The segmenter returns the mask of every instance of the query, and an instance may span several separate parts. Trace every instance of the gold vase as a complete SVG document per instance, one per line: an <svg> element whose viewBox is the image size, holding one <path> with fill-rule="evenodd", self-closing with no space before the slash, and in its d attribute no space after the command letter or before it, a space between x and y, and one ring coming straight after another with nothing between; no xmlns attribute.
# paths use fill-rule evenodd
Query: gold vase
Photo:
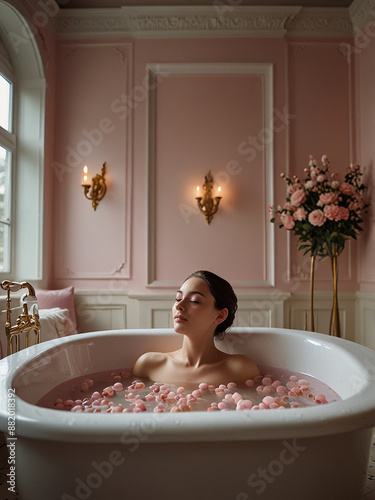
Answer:
<svg viewBox="0 0 375 500"><path fill-rule="evenodd" d="M315 331L314 318L314 281L315 259L315 255L311 255L310 272L310 331Z"/></svg>
<svg viewBox="0 0 375 500"><path fill-rule="evenodd" d="M332 249L331 262L333 282L333 301L331 313L329 334L336 337L340 337L340 322L338 302L338 259L337 246L333 245Z"/></svg>

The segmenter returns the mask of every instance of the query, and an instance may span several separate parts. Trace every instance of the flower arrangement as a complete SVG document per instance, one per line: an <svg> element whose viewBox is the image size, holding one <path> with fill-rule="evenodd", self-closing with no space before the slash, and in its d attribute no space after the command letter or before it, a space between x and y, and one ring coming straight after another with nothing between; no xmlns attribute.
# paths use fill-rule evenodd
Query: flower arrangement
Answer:
<svg viewBox="0 0 375 500"><path fill-rule="evenodd" d="M337 256L343 251L347 239L356 239L362 228L363 214L369 206L365 203L364 194L366 187L362 182L362 173L359 165L353 163L347 169L343 182L340 182L339 177L336 171L330 171L328 158L325 154L321 160L321 167L310 155L309 167L305 168L306 178L302 181L297 177L290 178L281 173L281 177L285 179L287 186L287 198L283 207L280 206L275 210L270 206L271 222L275 222L277 216L280 222L279 227L284 227L295 234L299 240L299 250L304 250L304 254L310 252L312 256L323 258L328 256L332 257L333 251Z"/></svg>

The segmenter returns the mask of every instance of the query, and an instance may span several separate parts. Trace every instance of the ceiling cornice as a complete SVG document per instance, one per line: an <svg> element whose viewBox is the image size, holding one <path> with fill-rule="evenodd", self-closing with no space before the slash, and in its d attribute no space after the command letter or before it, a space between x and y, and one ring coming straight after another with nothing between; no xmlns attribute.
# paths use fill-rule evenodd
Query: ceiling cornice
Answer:
<svg viewBox="0 0 375 500"><path fill-rule="evenodd" d="M321 37L346 36L353 36L353 27L348 8L264 7L237 6L233 7L211 6L177 7L125 7L110 9L62 9L54 19L54 31L59 37L72 38L80 36L119 35L140 38L245 37L323 36Z"/></svg>
<svg viewBox="0 0 375 500"><path fill-rule="evenodd" d="M354 0L349 9L350 15L355 32L359 30L363 30L370 21L374 21L375 17L375 0Z"/></svg>
<svg viewBox="0 0 375 500"><path fill-rule="evenodd" d="M95 36L108 36L119 35L139 38L204 37L265 37L322 36L326 37L341 36L352 37L361 30L365 30L371 21L375 23L375 0L354 0L349 8L272 7L236 6L222 2L215 2L206 6L174 6L124 7L105 9L60 9L55 2L48 2L49 7L53 4L55 8L46 12L46 7L41 8L43 0L6 0L22 11L27 6L36 13L48 14L48 26L58 37L71 38L90 35Z"/></svg>

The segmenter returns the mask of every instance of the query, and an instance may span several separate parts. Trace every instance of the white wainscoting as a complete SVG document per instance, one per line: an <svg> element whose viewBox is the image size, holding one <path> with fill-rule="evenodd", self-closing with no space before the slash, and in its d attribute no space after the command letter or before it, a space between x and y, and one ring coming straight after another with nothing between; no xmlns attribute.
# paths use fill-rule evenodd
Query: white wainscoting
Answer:
<svg viewBox="0 0 375 500"><path fill-rule="evenodd" d="M166 293L160 294L136 294L125 291L92 291L88 292L76 291L76 310L79 332L107 329L136 328L152 328L173 327L171 310L175 295ZM235 321L233 326L275 327L308 330L310 326L310 297L308 292L294 293L273 293L246 294L237 293L239 306ZM375 349L375 293L355 292L339 292L339 301L341 336L346 339L360 343L369 347ZM329 330L332 302L332 292L315 292L314 301L314 314L315 328L317 332L328 334Z"/></svg>
<svg viewBox="0 0 375 500"><path fill-rule="evenodd" d="M76 291L75 302L78 328L80 332L108 329L135 328L152 328L173 327L173 322L171 310L174 299L174 294L135 294L124 291L109 291L91 292ZM284 325L284 303L291 295L284 293L276 294L238 294L239 306L235 321L235 326L275 327Z"/></svg>
<svg viewBox="0 0 375 500"><path fill-rule="evenodd" d="M77 328L80 333L84 332L106 330L127 328L128 318L128 294L126 291L106 290L98 291L75 291L75 305L77 324Z"/></svg>
<svg viewBox="0 0 375 500"><path fill-rule="evenodd" d="M116 291L75 291L75 305L79 332L83 332L112 329L172 327L172 319L171 310L174 294L135 294L124 290ZM309 293L297 293L291 294L274 292L261 294L244 294L238 293L239 306L234 326L275 327L304 330L309 328L310 300ZM375 350L375 292L340 292L339 299L341 334L343 338L357 342ZM314 297L315 327L316 331L323 333L328 333L329 329L332 296L331 292L316 292ZM6 296L0 296L0 312L6 308ZM3 313L0 328L4 329L5 316Z"/></svg>
<svg viewBox="0 0 375 500"><path fill-rule="evenodd" d="M357 292L356 315L356 319L357 333L355 338L357 342L370 348L375 350L375 293L361 292Z"/></svg>
<svg viewBox="0 0 375 500"><path fill-rule="evenodd" d="M285 311L284 324L286 328L302 330L310 330L310 295L307 291L306 293L300 293L292 294L285 304ZM339 292L338 297L341 337L353 341L357 340L356 335L355 313L356 309L356 296L355 292ZM316 332L329 334L333 296L332 292L315 292L314 297L314 329Z"/></svg>

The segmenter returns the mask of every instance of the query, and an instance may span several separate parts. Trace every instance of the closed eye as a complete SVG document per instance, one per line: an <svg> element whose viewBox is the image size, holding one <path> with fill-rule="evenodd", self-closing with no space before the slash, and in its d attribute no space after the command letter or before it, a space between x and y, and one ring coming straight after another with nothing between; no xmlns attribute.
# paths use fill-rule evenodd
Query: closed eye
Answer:
<svg viewBox="0 0 375 500"><path fill-rule="evenodd" d="M190 300L190 303L196 304L200 304L200 301L194 300ZM183 299L182 298L176 297L175 300L175 302L179 302Z"/></svg>

